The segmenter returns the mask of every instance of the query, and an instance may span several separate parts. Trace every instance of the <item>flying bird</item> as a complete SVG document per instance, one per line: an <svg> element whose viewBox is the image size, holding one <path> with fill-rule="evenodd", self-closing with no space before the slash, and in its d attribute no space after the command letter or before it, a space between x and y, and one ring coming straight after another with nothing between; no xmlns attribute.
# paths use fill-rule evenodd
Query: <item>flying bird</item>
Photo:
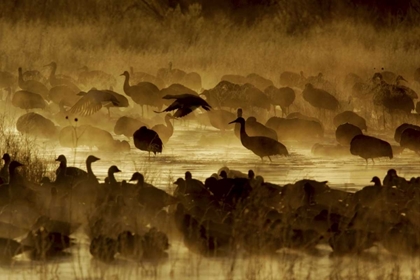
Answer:
<svg viewBox="0 0 420 280"><path fill-rule="evenodd" d="M162 98L165 99L176 99L173 103L164 110L160 112L156 111L154 112L157 113L168 112L172 111L177 110L172 117L177 118L181 118L187 115L196 109L196 108L201 107L207 111L209 111L212 107L203 99L195 95L190 94L186 94L176 95L167 95Z"/></svg>

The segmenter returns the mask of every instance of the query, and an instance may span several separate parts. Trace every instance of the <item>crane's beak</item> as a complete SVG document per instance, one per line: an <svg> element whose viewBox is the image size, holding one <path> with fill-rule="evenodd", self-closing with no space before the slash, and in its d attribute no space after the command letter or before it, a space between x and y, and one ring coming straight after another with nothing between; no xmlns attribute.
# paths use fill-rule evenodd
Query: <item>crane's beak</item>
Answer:
<svg viewBox="0 0 420 280"><path fill-rule="evenodd" d="M238 119L234 119L236 120L229 122L229 124L236 123L238 122Z"/></svg>

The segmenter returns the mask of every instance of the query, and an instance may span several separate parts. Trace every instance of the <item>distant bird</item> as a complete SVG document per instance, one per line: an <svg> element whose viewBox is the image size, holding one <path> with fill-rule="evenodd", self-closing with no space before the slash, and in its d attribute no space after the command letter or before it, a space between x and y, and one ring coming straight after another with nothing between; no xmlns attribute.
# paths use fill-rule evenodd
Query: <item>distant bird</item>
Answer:
<svg viewBox="0 0 420 280"><path fill-rule="evenodd" d="M348 123L354 125L358 127L362 130L367 130L366 121L363 117L359 116L357 113L350 111L345 111L343 112L338 114L334 117L333 122L335 127L337 127L342 124Z"/></svg>
<svg viewBox="0 0 420 280"><path fill-rule="evenodd" d="M91 70L86 66L84 66L80 69L81 71L78 76L78 83L86 87L110 88L114 88L116 86L117 82L114 76L103 71L99 70Z"/></svg>
<svg viewBox="0 0 420 280"><path fill-rule="evenodd" d="M418 95L414 90L404 84L409 82L400 75L399 74L396 78L395 83L395 87L398 89L403 91L414 100L414 99L418 99Z"/></svg>
<svg viewBox="0 0 420 280"><path fill-rule="evenodd" d="M51 86L65 85L69 87L72 91L76 92L80 92L79 88L75 83L73 79L67 76L63 76L57 77L56 74L57 65L54 61L49 64L44 66L45 67L51 67L51 71L48 80L50 82Z"/></svg>
<svg viewBox="0 0 420 280"><path fill-rule="evenodd" d="M296 87L300 88L303 84L305 80L305 79L303 76L303 72L297 73L289 71L285 71L281 73L279 79L279 83L284 86L292 87Z"/></svg>
<svg viewBox="0 0 420 280"><path fill-rule="evenodd" d="M173 66L172 62L168 62L168 68L160 68L157 72L156 77L161 79L166 83L164 84L168 85L181 82L187 73L185 71L175 68L173 68Z"/></svg>
<svg viewBox="0 0 420 280"><path fill-rule="evenodd" d="M64 106L71 107L82 97L77 93L79 92L74 92L71 88L65 85L60 85L51 88L48 96L51 101L58 105L62 104Z"/></svg>
<svg viewBox="0 0 420 280"><path fill-rule="evenodd" d="M415 152L420 155L420 130L419 130L415 128L407 128L402 132L400 141L400 145L402 148L406 148Z"/></svg>
<svg viewBox="0 0 420 280"><path fill-rule="evenodd" d="M285 146L279 142L270 138L262 136L258 136L250 137L247 134L245 130L245 121L241 116L235 120L229 123L238 123L241 125L240 130L240 136L242 145L246 148L250 150L257 155L263 160L263 157L267 156L271 160L270 156L275 155L280 155L289 156L288 152Z"/></svg>
<svg viewBox="0 0 420 280"><path fill-rule="evenodd" d="M414 103L412 98L408 95L406 90L400 87L393 85L387 83L384 79L381 73L375 73L372 79L376 86L373 90L374 91L373 100L374 104L378 106L382 106L388 110L392 113L395 111L401 111L409 115L414 108Z"/></svg>
<svg viewBox="0 0 420 280"><path fill-rule="evenodd" d="M333 95L322 89L316 88L310 83L305 84L305 88L302 93L304 99L313 106L320 109L328 110L333 111L337 110L339 106L339 102L338 101Z"/></svg>
<svg viewBox="0 0 420 280"><path fill-rule="evenodd" d="M158 78L155 76L148 73L142 72L135 72L133 67L131 65L130 70L130 80L132 84L137 84L141 82L147 82L151 83L155 85L160 89L164 88L165 87L165 83L162 79Z"/></svg>
<svg viewBox="0 0 420 280"><path fill-rule="evenodd" d="M261 91L265 91L265 89L274 85L272 81L263 77L258 74L254 73L252 73L246 76L247 82L253 85L257 88L261 90Z"/></svg>
<svg viewBox="0 0 420 280"><path fill-rule="evenodd" d="M133 139L135 147L143 151L148 151L150 157L150 152L153 152L156 156L156 153L161 153L163 144L162 141L159 136L156 132L144 126L143 126L136 131L135 131L133 135Z"/></svg>
<svg viewBox="0 0 420 280"><path fill-rule="evenodd" d="M21 91L17 91L13 94L12 101L12 105L19 108L26 110L37 109L43 109L46 107L46 103L42 96L36 93L30 92L31 91L19 90Z"/></svg>
<svg viewBox="0 0 420 280"><path fill-rule="evenodd" d="M53 139L58 135L58 130L54 123L50 120L39 114L32 112L20 116L16 122L16 128L19 132L41 138L46 139Z"/></svg>
<svg viewBox="0 0 420 280"><path fill-rule="evenodd" d="M99 260L107 263L113 261L116 254L117 254L118 250L118 244L117 240L103 235L100 235L96 236L92 239L89 247L89 251L93 257L99 259Z"/></svg>
<svg viewBox="0 0 420 280"><path fill-rule="evenodd" d="M401 136L404 131L409 128L413 129L418 130L420 131L420 126L412 124L404 123L403 124L396 128L394 135L394 140L399 143L400 143L401 139Z"/></svg>
<svg viewBox="0 0 420 280"><path fill-rule="evenodd" d="M160 109L163 104L160 91L157 86L149 82L141 82L136 85L130 85L130 75L128 71L123 71L125 72L120 75L125 77L124 85L123 88L126 95L130 96L135 103L141 105L142 109L142 117L144 114L144 110L143 106L149 106L156 107Z"/></svg>
<svg viewBox="0 0 420 280"><path fill-rule="evenodd" d="M133 137L134 132L140 127L148 125L138 119L126 116L121 116L117 121L114 127L114 133L117 135L123 135L129 138Z"/></svg>
<svg viewBox="0 0 420 280"><path fill-rule="evenodd" d="M251 116L247 118L245 125L248 135L253 136L262 136L270 138L277 141L278 137L276 131L270 128L259 122L258 122L256 118L252 116Z"/></svg>
<svg viewBox="0 0 420 280"><path fill-rule="evenodd" d="M18 82L19 87L23 90L26 91L40 95L42 98L47 99L49 91L47 87L43 84L37 81L32 80L24 81L21 67L19 67L18 70L19 75Z"/></svg>
<svg viewBox="0 0 420 280"><path fill-rule="evenodd" d="M350 144L350 150L351 154L362 157L368 164L368 158L372 159L372 162L375 158L384 157L389 157L391 160L393 157L393 153L391 145L387 142L383 140L373 137L361 134L354 137Z"/></svg>
<svg viewBox="0 0 420 280"><path fill-rule="evenodd" d="M167 99L176 99L169 107L164 110L160 112L154 112L158 113L167 112L177 110L173 116L175 118L179 118L183 117L187 115L196 109L196 108L201 107L208 112L212 108L205 100L197 96L190 94L183 94L179 95L167 95L162 98Z"/></svg>
<svg viewBox="0 0 420 280"><path fill-rule="evenodd" d="M173 118L171 114L166 114L165 117L165 121L166 125L163 124L159 124L152 127L151 130L155 131L159 136L162 141L163 144L166 144L169 140L172 135L173 135L174 129L173 124L172 126L171 119Z"/></svg>
<svg viewBox="0 0 420 280"><path fill-rule="evenodd" d="M335 133L336 138L337 142L344 146L348 146L354 137L357 135L363 134L360 128L352 124L346 123L338 126Z"/></svg>
<svg viewBox="0 0 420 280"><path fill-rule="evenodd" d="M274 86L268 86L264 91L264 93L268 95L273 105L275 116L276 114L275 106L279 105L282 111L282 116L284 115L286 116L289 112L289 108L294 101L295 99L295 92L292 88L288 87L277 88Z"/></svg>
<svg viewBox="0 0 420 280"><path fill-rule="evenodd" d="M93 114L100 110L104 106L110 106L111 104L114 106L119 106L120 103L116 96L111 91L103 90L98 90L92 89L86 93L81 91L78 95L83 96L68 112L73 115L88 116Z"/></svg>

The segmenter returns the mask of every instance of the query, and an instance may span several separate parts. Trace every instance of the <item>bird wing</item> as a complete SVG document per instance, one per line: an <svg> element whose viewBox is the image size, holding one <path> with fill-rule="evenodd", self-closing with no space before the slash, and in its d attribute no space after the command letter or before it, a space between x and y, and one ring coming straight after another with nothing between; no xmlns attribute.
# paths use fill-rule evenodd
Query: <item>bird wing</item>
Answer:
<svg viewBox="0 0 420 280"><path fill-rule="evenodd" d="M175 118L181 118L191 113L193 110L192 108L184 107L186 108L181 108L176 111L174 115Z"/></svg>
<svg viewBox="0 0 420 280"><path fill-rule="evenodd" d="M95 113L101 109L102 105L100 101L96 100L93 96L87 95L85 95L74 105L73 106L69 111L70 114L74 115L78 114L82 116L89 116Z"/></svg>
<svg viewBox="0 0 420 280"><path fill-rule="evenodd" d="M153 111L156 113L169 112L174 110L179 109L183 107L184 106L177 101L179 100L177 100L175 101L164 110L159 112L160 111Z"/></svg>

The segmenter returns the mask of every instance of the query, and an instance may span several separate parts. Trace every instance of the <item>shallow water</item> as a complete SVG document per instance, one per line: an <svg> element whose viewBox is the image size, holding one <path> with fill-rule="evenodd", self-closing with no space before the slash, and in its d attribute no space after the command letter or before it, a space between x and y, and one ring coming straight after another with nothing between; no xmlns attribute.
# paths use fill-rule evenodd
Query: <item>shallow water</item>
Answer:
<svg viewBox="0 0 420 280"><path fill-rule="evenodd" d="M260 158L244 148L230 130L224 133L208 128L204 130L193 124L189 127L177 123L173 136L164 148L163 153L156 156L138 150L133 147L129 153L109 154L80 147L75 151L50 143L42 149L51 161L60 154L65 154L69 164L84 168L84 162L88 154L99 156L101 160L93 164L93 171L101 181L105 178L109 165L117 165L123 172L116 174L117 180L128 180L136 170L144 173L147 181L168 191L173 187L172 182L189 170L195 178L203 180L224 166L246 173L249 169L253 169L257 175L263 176L266 181L283 185L305 178L328 182L331 187L354 191L368 184L373 176L383 177L388 169L395 168L401 176L408 178L420 175L420 165L414 153L406 151L392 159L381 159L367 165L363 159L353 156L338 158L322 158L311 155L310 148L314 142L309 142L299 146L292 142L285 142L291 156L287 157L274 157L272 162L265 158L262 163ZM119 260L112 264L103 264L91 258L88 249L89 239L79 231L75 236L78 242L70 257L48 263L31 262L22 257L12 265L0 268L1 279L137 279L141 278L176 279L322 279L371 279L375 279L395 275L397 279L414 279L420 277L418 269L420 260L408 258L393 258L381 248L373 248L362 257L332 259L328 257L331 251L327 245L319 245L319 252L315 255L281 250L277 256L267 257L252 257L240 255L229 258L206 259L189 252L182 243L172 240L168 260L160 264L144 263L140 264L129 261ZM333 143L331 136L325 140Z"/></svg>

